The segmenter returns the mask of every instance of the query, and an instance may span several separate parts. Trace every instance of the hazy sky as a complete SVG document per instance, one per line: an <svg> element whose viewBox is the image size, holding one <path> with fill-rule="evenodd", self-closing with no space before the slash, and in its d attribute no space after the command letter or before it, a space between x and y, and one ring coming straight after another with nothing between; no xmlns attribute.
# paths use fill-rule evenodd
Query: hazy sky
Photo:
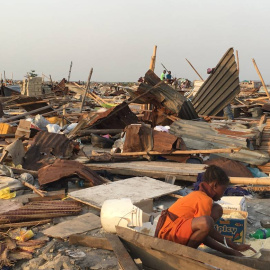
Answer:
<svg viewBox="0 0 270 270"><path fill-rule="evenodd" d="M7 78L14 72L14 79L22 79L28 70L35 69L40 76L43 71L46 75L51 74L54 80L59 80L68 76L70 61L73 61L71 80L86 80L91 67L95 68L92 79L96 81L135 81L148 70L154 45L158 45L155 71L159 76L163 69L160 63L164 64L175 75L193 80L199 78L186 62L185 57L195 66L203 78L207 77L206 71L207 67L214 67L229 47L233 47L239 51L240 64L240 79L259 79L252 63L251 58L255 59L266 82L270 82L269 64L270 60L270 49L269 22L270 0L264 0L157 0L55 0L0 0L1 5L0 24L0 71L5 70Z"/></svg>

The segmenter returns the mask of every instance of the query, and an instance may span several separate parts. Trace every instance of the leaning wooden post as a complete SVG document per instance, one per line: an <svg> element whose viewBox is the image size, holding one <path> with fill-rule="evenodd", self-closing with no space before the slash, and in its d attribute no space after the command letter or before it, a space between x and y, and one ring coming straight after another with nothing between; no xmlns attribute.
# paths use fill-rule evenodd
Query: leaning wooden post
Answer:
<svg viewBox="0 0 270 270"><path fill-rule="evenodd" d="M153 52L153 57L152 55L149 69L153 71L154 71L155 67L156 57L157 46L155 44Z"/></svg>
<svg viewBox="0 0 270 270"><path fill-rule="evenodd" d="M203 82L204 80L194 67L189 60L186 59L186 60L192 68L200 78Z"/></svg>
<svg viewBox="0 0 270 270"><path fill-rule="evenodd" d="M264 81L262 76L258 68L254 59L252 59L252 61L257 72L258 76L259 76L262 83L267 96L270 101L270 96L267 88Z"/></svg>
<svg viewBox="0 0 270 270"><path fill-rule="evenodd" d="M236 50L236 54L237 64L237 68L239 74L240 69L239 65L239 61L238 50Z"/></svg>
<svg viewBox="0 0 270 270"><path fill-rule="evenodd" d="M68 83L70 80L71 73L72 67L72 60L71 62L69 72L68 79Z"/></svg>
<svg viewBox="0 0 270 270"><path fill-rule="evenodd" d="M88 78L86 89L83 97L82 100L80 111L81 114L83 108L86 96L88 91L90 87L90 82L93 71L93 68L91 68Z"/></svg>

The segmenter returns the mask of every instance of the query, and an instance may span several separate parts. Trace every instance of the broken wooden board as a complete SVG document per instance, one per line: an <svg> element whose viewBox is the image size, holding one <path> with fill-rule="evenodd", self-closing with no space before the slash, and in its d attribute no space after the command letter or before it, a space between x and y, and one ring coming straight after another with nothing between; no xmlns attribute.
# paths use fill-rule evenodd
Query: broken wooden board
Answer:
<svg viewBox="0 0 270 270"><path fill-rule="evenodd" d="M126 249L122 242L120 240L118 236L113 234L106 234L106 237L111 245L116 256L121 267L121 269L126 270L138 270L138 268L135 263L134 261L129 254Z"/></svg>
<svg viewBox="0 0 270 270"><path fill-rule="evenodd" d="M74 219L62 222L43 231L42 233L43 233L48 236L56 238L64 238L68 237L73 234L86 232L91 230L96 229L101 227L100 218L97 216L91 213L86 213L88 214L81 215L74 218Z"/></svg>
<svg viewBox="0 0 270 270"><path fill-rule="evenodd" d="M96 237L85 235L78 235L74 234L76 235L70 235L69 240L69 244L72 245L77 245L84 246L92 248L102 249L109 250L113 250L111 245L107 239L105 238Z"/></svg>
<svg viewBox="0 0 270 270"><path fill-rule="evenodd" d="M116 226L117 234L127 247L133 257L141 259L143 265L151 269L162 270L193 270L195 269L200 270L204 269L241 270L249 270L254 269L207 253L202 251L198 250L182 245L176 243L142 234L126 228Z"/></svg>
<svg viewBox="0 0 270 270"><path fill-rule="evenodd" d="M148 176L148 177L165 179L166 175L171 175L176 177L176 180L184 180L189 181L196 182L198 173L204 172L206 164L191 164L171 162L167 162L151 161L152 162L144 161L133 161L129 162L105 163L98 163L84 164L88 167L93 170L105 170L110 172L114 174L124 175L139 176Z"/></svg>
<svg viewBox="0 0 270 270"><path fill-rule="evenodd" d="M71 198L92 206L96 208L101 209L104 202L109 199L113 199L130 198L134 205L145 200L158 197L172 193L178 191L181 187L162 182L148 177L134 177L116 182L112 182L104 185L96 186L72 192L67 196Z"/></svg>

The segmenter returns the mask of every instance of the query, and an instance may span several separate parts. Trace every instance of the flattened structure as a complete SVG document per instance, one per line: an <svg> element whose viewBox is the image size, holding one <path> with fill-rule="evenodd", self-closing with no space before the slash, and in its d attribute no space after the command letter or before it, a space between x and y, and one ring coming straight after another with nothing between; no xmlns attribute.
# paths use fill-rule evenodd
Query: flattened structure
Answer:
<svg viewBox="0 0 270 270"><path fill-rule="evenodd" d="M219 62L216 67L214 73L210 75L200 88L192 101L192 103L196 111L200 115L204 115L211 116L215 115L227 106L235 97L240 91L239 80L239 74L235 60L234 51L231 47L224 55Z"/></svg>

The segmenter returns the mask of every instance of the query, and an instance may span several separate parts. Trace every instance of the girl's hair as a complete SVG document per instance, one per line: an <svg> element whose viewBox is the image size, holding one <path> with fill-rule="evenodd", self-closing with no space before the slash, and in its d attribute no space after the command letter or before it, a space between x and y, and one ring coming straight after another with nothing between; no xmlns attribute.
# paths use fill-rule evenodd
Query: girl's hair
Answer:
<svg viewBox="0 0 270 270"><path fill-rule="evenodd" d="M203 176L203 181L209 183L213 182L217 182L217 184L222 185L228 185L230 181L227 175L224 171L224 170L219 167L215 165L211 165L207 167L205 172Z"/></svg>

